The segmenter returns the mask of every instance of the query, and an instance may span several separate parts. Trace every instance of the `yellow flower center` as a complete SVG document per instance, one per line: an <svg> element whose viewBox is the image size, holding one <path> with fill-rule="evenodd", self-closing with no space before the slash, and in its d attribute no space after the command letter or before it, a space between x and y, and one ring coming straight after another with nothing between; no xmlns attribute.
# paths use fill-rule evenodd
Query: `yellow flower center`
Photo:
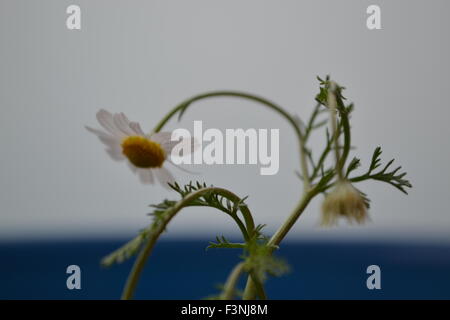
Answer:
<svg viewBox="0 0 450 320"><path fill-rule="evenodd" d="M165 152L159 143L150 140L144 137L138 136L131 136L124 139L121 144L122 148L122 152L129 160L133 165L139 168L158 168L162 166L166 156Z"/></svg>

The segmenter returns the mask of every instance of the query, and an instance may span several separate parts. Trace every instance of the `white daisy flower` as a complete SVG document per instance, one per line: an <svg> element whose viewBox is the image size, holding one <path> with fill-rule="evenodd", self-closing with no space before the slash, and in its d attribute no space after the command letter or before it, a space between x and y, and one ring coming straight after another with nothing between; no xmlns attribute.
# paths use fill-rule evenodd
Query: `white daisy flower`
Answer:
<svg viewBox="0 0 450 320"><path fill-rule="evenodd" d="M174 183L174 178L168 169L164 167L165 162L169 162L176 166L170 159L172 149L181 141L171 141L171 132L160 132L149 135L145 134L137 122L130 122L123 113L112 114L105 110L100 110L96 115L98 121L105 131L99 130L86 126L86 129L97 136L106 147L106 151L113 160L118 161L126 161L132 171L138 175L141 182L145 184L153 184L156 178L161 185L168 187L167 183ZM192 146L191 150L193 150L193 142L189 142Z"/></svg>

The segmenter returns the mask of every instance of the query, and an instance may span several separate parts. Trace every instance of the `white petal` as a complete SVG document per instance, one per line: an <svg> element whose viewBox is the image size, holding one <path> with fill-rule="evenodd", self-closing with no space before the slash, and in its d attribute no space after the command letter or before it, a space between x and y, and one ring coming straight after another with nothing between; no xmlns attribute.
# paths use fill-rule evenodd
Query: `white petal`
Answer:
<svg viewBox="0 0 450 320"><path fill-rule="evenodd" d="M170 132L155 132L157 133L153 133L150 137L150 139L162 145L163 143L170 142L172 133Z"/></svg>
<svg viewBox="0 0 450 320"><path fill-rule="evenodd" d="M151 169L138 169L137 172L138 175L141 182L141 183L146 184L153 184L154 182L153 174Z"/></svg>
<svg viewBox="0 0 450 320"><path fill-rule="evenodd" d="M90 132L98 136L99 137L106 136L110 136L110 134L109 134L97 129L89 127L90 126L85 126L86 129Z"/></svg>
<svg viewBox="0 0 450 320"><path fill-rule="evenodd" d="M162 167L162 168L154 170L155 171L155 175L160 184L164 187L168 189L170 189L169 185L168 187L168 183L169 183L173 184L175 180L173 176L166 168Z"/></svg>
<svg viewBox="0 0 450 320"><path fill-rule="evenodd" d="M85 126L86 129L90 132L94 134L98 137L100 141L110 149L116 151L121 152L120 140L116 137L112 136L112 135L96 129Z"/></svg>
<svg viewBox="0 0 450 320"><path fill-rule="evenodd" d="M103 109L99 110L96 115L97 119L101 126L114 136L119 136L119 138L122 134L116 127L115 123L114 122L113 117L111 113Z"/></svg>
<svg viewBox="0 0 450 320"><path fill-rule="evenodd" d="M199 148L200 144L198 142L195 138L183 138L182 141L178 140L172 141L171 138L172 132L159 132L151 135L150 139L160 144L163 149L165 150L166 154L170 155L174 147L180 143L184 144L184 150L186 150L186 156L192 153Z"/></svg>
<svg viewBox="0 0 450 320"><path fill-rule="evenodd" d="M131 129L129 125L129 121L123 113L118 113L120 114L114 114L113 116L113 120L116 127L124 134L128 136L133 135L134 135L134 133L132 129Z"/></svg>
<svg viewBox="0 0 450 320"><path fill-rule="evenodd" d="M122 161L126 159L124 155L122 153L120 149L106 149L106 151L111 158L116 161Z"/></svg>
<svg viewBox="0 0 450 320"><path fill-rule="evenodd" d="M130 122L130 124L129 125L132 130L137 134L141 136L145 136L145 134L141 128L139 123L135 122Z"/></svg>
<svg viewBox="0 0 450 320"><path fill-rule="evenodd" d="M195 175L200 175L200 172L191 171L184 168L178 165L171 161L171 159L167 158L169 159L166 159L168 162L169 163L181 171L183 171L183 172Z"/></svg>

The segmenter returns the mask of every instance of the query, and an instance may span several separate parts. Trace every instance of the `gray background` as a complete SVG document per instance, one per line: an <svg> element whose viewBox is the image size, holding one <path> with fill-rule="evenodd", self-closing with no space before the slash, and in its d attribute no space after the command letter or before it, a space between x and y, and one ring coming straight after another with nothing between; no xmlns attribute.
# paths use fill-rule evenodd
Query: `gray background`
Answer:
<svg viewBox="0 0 450 320"><path fill-rule="evenodd" d="M29 237L109 236L135 233L149 222L147 205L175 195L157 186L141 186L126 166L110 160L98 140L83 128L84 124L96 126L95 113L100 108L124 113L148 130L174 105L192 95L214 89L234 89L260 94L277 102L293 113L306 117L312 109L318 86L315 76L328 74L347 87L346 96L357 105L353 120L354 151L366 166L376 145L384 146L383 160L395 157L407 172L414 186L408 197L383 184L374 182L359 185L372 198L371 223L362 227L318 228L320 200L314 200L289 237L387 237L450 240L449 190L450 180L448 137L450 79L448 1L158 1L1 1L0 5L0 135L1 155L0 178L0 237L14 239ZM219 186L232 188L237 194L250 196L248 201L258 223L268 223L267 233L274 231L294 206L301 191L301 183L293 173L298 167L297 145L290 127L275 114L252 103L231 99L218 99L199 103L188 112L182 123L171 122L169 128L182 127L192 129L192 120L202 120L206 128L281 128L280 171L276 176L260 176L257 166L195 166L203 175L194 178ZM235 234L235 227L228 218L211 209L185 210L170 226L169 236ZM66 30L66 6L77 3L82 8L82 31ZM365 27L366 7L377 3L382 9L382 30L370 31ZM188 182L191 177L181 172L175 172L180 182ZM324 137L318 135L313 141L319 149Z"/></svg>

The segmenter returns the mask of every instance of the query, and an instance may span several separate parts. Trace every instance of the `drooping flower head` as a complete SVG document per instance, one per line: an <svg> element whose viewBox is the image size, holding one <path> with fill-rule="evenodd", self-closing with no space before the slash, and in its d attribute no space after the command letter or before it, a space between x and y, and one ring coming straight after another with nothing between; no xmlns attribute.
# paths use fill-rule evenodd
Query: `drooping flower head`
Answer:
<svg viewBox="0 0 450 320"><path fill-rule="evenodd" d="M322 211L321 226L329 226L336 225L340 217L341 218L345 218L351 223L355 222L361 224L365 222L369 219L367 211L367 206L362 195L351 183L346 180L339 180L332 191L327 195L322 205Z"/></svg>
<svg viewBox="0 0 450 320"><path fill-rule="evenodd" d="M145 184L153 184L156 178L164 187L175 180L168 169L164 167L166 162L172 163L170 157L172 150L180 141L171 141L171 132L160 132L149 135L145 134L137 122L130 122L123 113L112 114L105 110L100 110L97 114L97 120L105 131L92 128L86 126L87 130L95 134L106 147L106 151L113 160L118 161L127 161L131 170L139 176L141 182Z"/></svg>

